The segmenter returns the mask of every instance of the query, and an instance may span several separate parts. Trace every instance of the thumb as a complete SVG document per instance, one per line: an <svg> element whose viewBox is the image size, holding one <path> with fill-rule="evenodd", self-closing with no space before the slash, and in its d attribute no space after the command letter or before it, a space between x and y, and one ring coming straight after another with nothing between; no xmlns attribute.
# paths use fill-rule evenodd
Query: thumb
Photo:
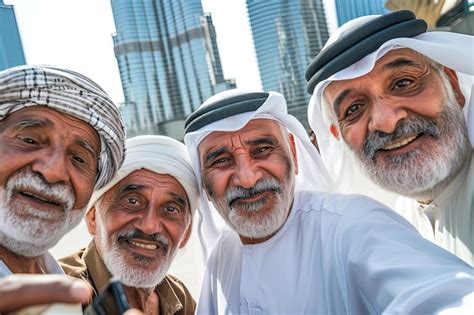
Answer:
<svg viewBox="0 0 474 315"><path fill-rule="evenodd" d="M0 280L0 313L7 312L11 312L27 306L55 303L86 303L91 297L92 293L92 289L85 281L74 279L64 275L46 275L16 274L4 278Z"/></svg>

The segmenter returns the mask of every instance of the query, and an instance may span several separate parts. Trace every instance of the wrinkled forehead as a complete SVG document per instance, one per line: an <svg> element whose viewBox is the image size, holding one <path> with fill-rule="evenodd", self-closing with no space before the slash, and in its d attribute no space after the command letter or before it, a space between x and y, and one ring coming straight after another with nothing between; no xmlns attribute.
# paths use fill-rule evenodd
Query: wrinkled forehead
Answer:
<svg viewBox="0 0 474 315"><path fill-rule="evenodd" d="M369 72L354 78L339 80L335 79L329 81L327 85L322 90L323 97L327 100L329 95L334 93L341 89L348 89L359 86L365 86L361 83L367 78L371 78L376 82L383 75L389 75L405 67L409 67L424 68L435 62L423 55L409 48L399 48L389 51L376 61L373 68ZM354 64L352 67L356 68L358 64Z"/></svg>
<svg viewBox="0 0 474 315"><path fill-rule="evenodd" d="M109 199L117 198L122 193L142 191L146 190L151 191L160 191L164 194L168 193L172 193L180 197L184 198L186 203L189 204L189 198L183 186L177 178L170 174L160 173L147 169L145 166L134 171L133 171L123 178L108 190L103 196Z"/></svg>
<svg viewBox="0 0 474 315"><path fill-rule="evenodd" d="M211 148L215 148L223 146L236 140L239 140L244 142L261 136L271 136L277 138L283 138L283 134L287 133L286 128L273 118L256 118L251 120L240 129L231 131L214 131L205 136L199 144L198 149L199 156L201 156Z"/></svg>
<svg viewBox="0 0 474 315"><path fill-rule="evenodd" d="M41 106L31 106L33 107L22 108L7 115L4 119L0 120L0 133L7 129L12 128L19 130L42 130L42 132L47 132L55 133L62 130L58 130L58 128L64 128L66 125L68 130L63 130L80 138L84 138L88 143L89 145L93 145L94 154L98 155L101 147L100 138L98 133L88 122L58 110Z"/></svg>

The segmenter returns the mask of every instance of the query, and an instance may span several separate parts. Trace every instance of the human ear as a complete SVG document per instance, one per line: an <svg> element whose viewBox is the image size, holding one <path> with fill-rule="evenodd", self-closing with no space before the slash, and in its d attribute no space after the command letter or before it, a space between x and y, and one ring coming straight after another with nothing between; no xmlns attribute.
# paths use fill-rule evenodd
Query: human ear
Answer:
<svg viewBox="0 0 474 315"><path fill-rule="evenodd" d="M447 76L452 87L456 98L456 100L461 107L462 108L464 107L465 103L465 98L461 91L457 75L455 71L449 68L445 67L444 66L444 71Z"/></svg>
<svg viewBox="0 0 474 315"><path fill-rule="evenodd" d="M338 140L339 140L339 134L338 129L335 124L331 124L330 129L331 134Z"/></svg>
<svg viewBox="0 0 474 315"><path fill-rule="evenodd" d="M290 148L294 164L295 170L295 174L298 174L298 164L296 148L295 139L293 134L289 133L289 140Z"/></svg>
<svg viewBox="0 0 474 315"><path fill-rule="evenodd" d="M191 219L184 233L185 234L183 238L180 242L179 244L179 248L183 248L186 245L190 238L192 230L192 221Z"/></svg>
<svg viewBox="0 0 474 315"><path fill-rule="evenodd" d="M94 205L87 213L85 219L87 227L88 230L90 235L95 235L96 233L97 228L96 227L96 209Z"/></svg>

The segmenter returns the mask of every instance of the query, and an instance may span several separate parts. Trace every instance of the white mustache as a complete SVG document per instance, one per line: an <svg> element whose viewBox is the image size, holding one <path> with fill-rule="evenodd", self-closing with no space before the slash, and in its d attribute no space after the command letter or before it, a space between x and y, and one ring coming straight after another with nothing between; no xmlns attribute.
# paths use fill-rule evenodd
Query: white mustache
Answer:
<svg viewBox="0 0 474 315"><path fill-rule="evenodd" d="M37 174L26 172L22 172L12 176L8 181L6 187L7 199L10 199L14 191L28 191L35 195L50 202L56 203L63 207L65 212L72 210L75 203L75 196L70 187L63 184L48 184Z"/></svg>
<svg viewBox="0 0 474 315"><path fill-rule="evenodd" d="M264 178L260 180L251 188L247 189L240 187L231 187L226 190L225 195L225 200L227 204L231 207L233 203L239 199L246 198L253 196L266 191L270 191L281 192L281 186L277 179L273 177L267 177L269 178Z"/></svg>

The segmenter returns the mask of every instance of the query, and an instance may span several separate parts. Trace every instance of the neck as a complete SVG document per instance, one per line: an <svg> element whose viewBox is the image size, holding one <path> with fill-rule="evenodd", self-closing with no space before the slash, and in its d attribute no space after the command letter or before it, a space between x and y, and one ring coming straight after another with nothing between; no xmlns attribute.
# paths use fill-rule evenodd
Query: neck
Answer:
<svg viewBox="0 0 474 315"><path fill-rule="evenodd" d="M131 306L132 307L142 311L145 315L152 315L159 314L159 298L154 288L136 288L132 287L124 286L124 290Z"/></svg>
<svg viewBox="0 0 474 315"><path fill-rule="evenodd" d="M278 231L278 229L276 232L268 236L260 238L251 238L239 235L241 241L244 245L248 245L262 243L273 237Z"/></svg>
<svg viewBox="0 0 474 315"><path fill-rule="evenodd" d="M18 273L37 274L43 274L47 273L44 265L42 259L43 255L32 257L27 257L15 254L7 249L0 245L0 258L14 274Z"/></svg>

